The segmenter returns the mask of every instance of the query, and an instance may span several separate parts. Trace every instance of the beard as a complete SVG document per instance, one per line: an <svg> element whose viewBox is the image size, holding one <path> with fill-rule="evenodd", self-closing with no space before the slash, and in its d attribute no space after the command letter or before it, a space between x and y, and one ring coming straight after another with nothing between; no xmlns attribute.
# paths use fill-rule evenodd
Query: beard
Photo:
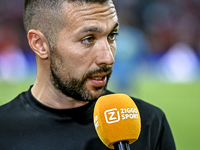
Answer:
<svg viewBox="0 0 200 150"><path fill-rule="evenodd" d="M57 89L65 95L79 101L83 101L86 102L98 99L99 97L105 93L107 87L108 81L111 75L112 71L112 66L109 66L107 65L103 67L98 68L98 69L86 72L86 74L80 79L72 77L63 77L63 73L58 72L58 70L60 71L62 67L57 66L54 60L59 58L51 57L50 60L51 80L55 88ZM93 75L100 73L109 73L107 76L107 81L104 87L95 87L94 86L95 90L100 90L102 91L100 95L93 95L92 93L85 85L86 80Z"/></svg>

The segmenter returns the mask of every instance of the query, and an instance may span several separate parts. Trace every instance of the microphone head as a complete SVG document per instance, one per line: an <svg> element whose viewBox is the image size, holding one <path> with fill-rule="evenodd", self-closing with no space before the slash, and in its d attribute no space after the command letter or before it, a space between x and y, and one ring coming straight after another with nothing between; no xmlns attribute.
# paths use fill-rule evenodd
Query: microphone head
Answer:
<svg viewBox="0 0 200 150"><path fill-rule="evenodd" d="M125 94L112 94L104 96L103 96L98 99L95 105L94 112L94 122L95 128L99 137L104 144L110 149L114 149L114 145L113 144L120 141L128 141L130 145L131 144L137 140L140 134L141 128L141 121L139 112L137 107L133 100L127 95Z"/></svg>

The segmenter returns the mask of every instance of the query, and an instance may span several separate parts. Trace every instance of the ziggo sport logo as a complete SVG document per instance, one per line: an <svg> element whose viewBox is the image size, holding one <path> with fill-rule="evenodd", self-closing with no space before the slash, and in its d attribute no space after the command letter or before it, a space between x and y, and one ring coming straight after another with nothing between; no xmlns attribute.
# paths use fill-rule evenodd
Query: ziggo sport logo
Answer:
<svg viewBox="0 0 200 150"><path fill-rule="evenodd" d="M132 119L137 119L139 118L138 109L136 108L123 108L119 110L117 108L113 108L113 109L106 110L104 113L105 118L107 123L109 124L119 122L120 120L124 120L129 118Z"/></svg>

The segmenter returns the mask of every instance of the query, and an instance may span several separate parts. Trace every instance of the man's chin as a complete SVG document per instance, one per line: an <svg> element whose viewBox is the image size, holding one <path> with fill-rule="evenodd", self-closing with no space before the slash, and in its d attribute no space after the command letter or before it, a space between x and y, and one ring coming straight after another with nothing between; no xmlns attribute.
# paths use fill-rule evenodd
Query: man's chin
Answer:
<svg viewBox="0 0 200 150"><path fill-rule="evenodd" d="M106 92L106 87L104 86L102 87L94 87L91 91L92 96L93 94L94 99L97 99L101 96Z"/></svg>

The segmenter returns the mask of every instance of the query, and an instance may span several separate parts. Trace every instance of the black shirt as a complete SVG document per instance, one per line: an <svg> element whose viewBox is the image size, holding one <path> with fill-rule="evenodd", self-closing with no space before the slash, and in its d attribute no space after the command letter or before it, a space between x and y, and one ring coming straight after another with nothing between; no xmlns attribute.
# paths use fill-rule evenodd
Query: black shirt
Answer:
<svg viewBox="0 0 200 150"><path fill-rule="evenodd" d="M70 109L56 109L45 106L34 98L30 89L26 92L23 92L10 102L0 107L0 150L109 150L100 140L95 130L93 122L93 111L96 100L81 107ZM176 150L173 137L164 113L160 109L141 100L134 98L132 98L136 104L140 112L141 120L141 132L138 140L130 145L131 150ZM106 94L110 94L113 92L107 91Z"/></svg>

